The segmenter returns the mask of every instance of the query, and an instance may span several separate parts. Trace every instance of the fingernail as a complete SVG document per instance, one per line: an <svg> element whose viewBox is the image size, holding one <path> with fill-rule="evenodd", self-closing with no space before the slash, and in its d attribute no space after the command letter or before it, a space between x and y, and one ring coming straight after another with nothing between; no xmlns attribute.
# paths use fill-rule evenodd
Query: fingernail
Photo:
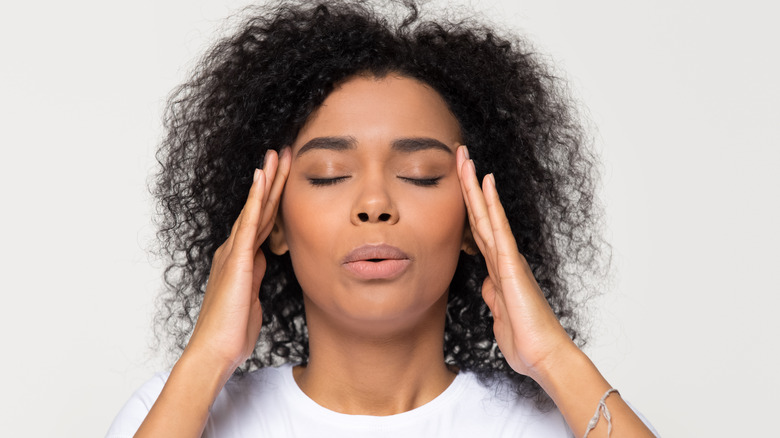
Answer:
<svg viewBox="0 0 780 438"><path fill-rule="evenodd" d="M262 168L265 168L267 161L269 157L271 149L270 151L270 149L266 151L264 155Z"/></svg>
<svg viewBox="0 0 780 438"><path fill-rule="evenodd" d="M253 182L256 182L258 179L260 174L260 170L256 168L254 171L253 180Z"/></svg>
<svg viewBox="0 0 780 438"><path fill-rule="evenodd" d="M488 176L492 185L494 188L496 187L495 178L493 173L489 173Z"/></svg>
<svg viewBox="0 0 780 438"><path fill-rule="evenodd" d="M470 159L469 151L468 150L467 146L463 145L463 148L465 157L467 160Z"/></svg>

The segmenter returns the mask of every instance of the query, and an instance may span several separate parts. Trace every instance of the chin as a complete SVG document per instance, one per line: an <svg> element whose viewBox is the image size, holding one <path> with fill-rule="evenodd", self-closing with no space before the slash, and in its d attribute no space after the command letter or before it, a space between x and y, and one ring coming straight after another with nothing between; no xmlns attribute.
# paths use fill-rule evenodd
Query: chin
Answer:
<svg viewBox="0 0 780 438"><path fill-rule="evenodd" d="M333 300L325 306L318 306L312 298L306 295L305 300L307 319L316 318L329 325L338 326L353 332L358 335L363 334L370 336L380 335L385 336L416 329L422 324L428 324L439 319L443 321L446 310L447 294L424 301L411 299L405 299L397 295L383 299L375 291L371 297L356 297L353 293L344 300Z"/></svg>

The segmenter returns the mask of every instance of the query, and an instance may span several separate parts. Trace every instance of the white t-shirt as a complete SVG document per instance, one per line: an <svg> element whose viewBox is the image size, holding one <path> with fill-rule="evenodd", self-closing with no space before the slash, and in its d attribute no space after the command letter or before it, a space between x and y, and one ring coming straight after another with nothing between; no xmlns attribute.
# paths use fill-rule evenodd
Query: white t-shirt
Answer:
<svg viewBox="0 0 780 438"><path fill-rule="evenodd" d="M460 372L449 387L433 400L411 411L389 416L350 415L335 412L318 405L301 390L293 379L291 364L277 368L266 368L254 371L240 378L232 377L221 391L212 406L203 437L323 437L343 438L356 437L465 437L472 438L476 436L498 437L569 438L574 436L557 409L545 412L539 411L531 400L515 396L507 386L483 386L471 372ZM107 438L131 438L146 416L162 389L169 373L158 373L134 393L116 417L107 434Z"/></svg>

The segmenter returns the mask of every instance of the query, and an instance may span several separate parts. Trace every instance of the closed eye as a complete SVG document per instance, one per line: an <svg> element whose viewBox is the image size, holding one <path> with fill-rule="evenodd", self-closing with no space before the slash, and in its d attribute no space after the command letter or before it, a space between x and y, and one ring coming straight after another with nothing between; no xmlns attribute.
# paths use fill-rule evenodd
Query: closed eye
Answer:
<svg viewBox="0 0 780 438"><path fill-rule="evenodd" d="M350 177L348 176L340 176L342 177L326 178L307 178L311 185L318 186L324 186L333 185L338 183Z"/></svg>
<svg viewBox="0 0 780 438"><path fill-rule="evenodd" d="M399 177L400 179L411 183L415 185L426 187L430 187L438 185L438 184L442 177L424 178L419 178Z"/></svg>

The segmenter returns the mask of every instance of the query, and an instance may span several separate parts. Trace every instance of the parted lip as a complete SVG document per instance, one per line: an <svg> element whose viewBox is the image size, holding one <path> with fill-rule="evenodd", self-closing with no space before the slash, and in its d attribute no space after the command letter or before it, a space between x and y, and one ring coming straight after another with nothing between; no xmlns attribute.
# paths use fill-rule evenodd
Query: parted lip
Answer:
<svg viewBox="0 0 780 438"><path fill-rule="evenodd" d="M363 245L354 249L345 256L342 263L348 263L360 261L375 260L388 260L386 259L398 260L409 259L408 255L398 248L387 244L381 244L377 245Z"/></svg>

